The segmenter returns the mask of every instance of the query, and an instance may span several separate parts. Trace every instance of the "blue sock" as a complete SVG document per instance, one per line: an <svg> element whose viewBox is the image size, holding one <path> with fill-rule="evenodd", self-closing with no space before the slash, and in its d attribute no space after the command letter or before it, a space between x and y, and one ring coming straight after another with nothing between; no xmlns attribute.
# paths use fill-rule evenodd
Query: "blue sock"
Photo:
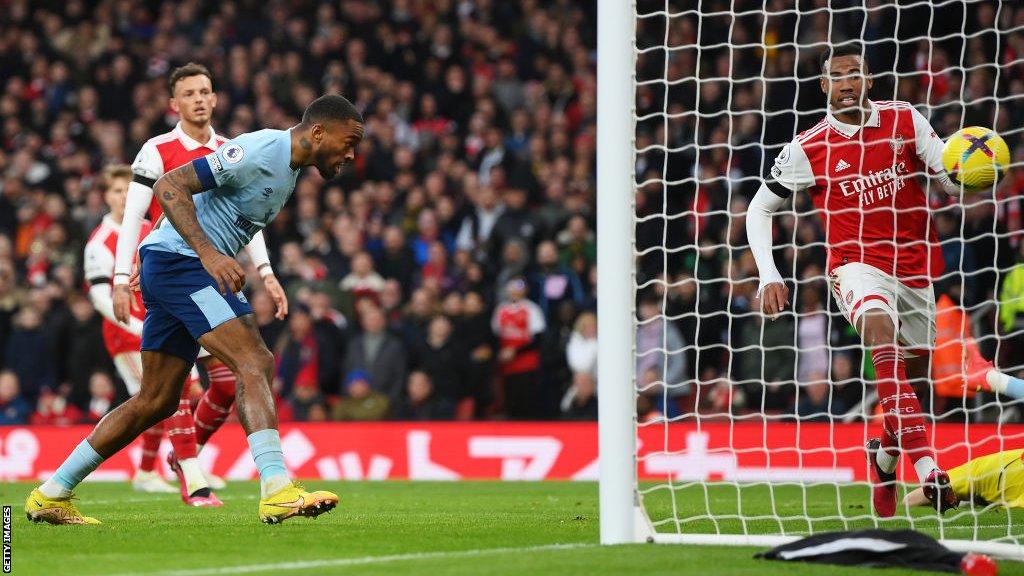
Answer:
<svg viewBox="0 0 1024 576"><path fill-rule="evenodd" d="M73 490L80 482L100 465L105 460L92 447L87 440L82 440L50 479L66 490Z"/></svg>
<svg viewBox="0 0 1024 576"><path fill-rule="evenodd" d="M1024 399L1024 380L1010 376L1006 388L1005 395L1015 399Z"/></svg>
<svg viewBox="0 0 1024 576"><path fill-rule="evenodd" d="M251 453L259 472L261 480L265 481L272 477L279 476L287 477L288 472L285 463L278 429L265 429L252 433L247 437Z"/></svg>

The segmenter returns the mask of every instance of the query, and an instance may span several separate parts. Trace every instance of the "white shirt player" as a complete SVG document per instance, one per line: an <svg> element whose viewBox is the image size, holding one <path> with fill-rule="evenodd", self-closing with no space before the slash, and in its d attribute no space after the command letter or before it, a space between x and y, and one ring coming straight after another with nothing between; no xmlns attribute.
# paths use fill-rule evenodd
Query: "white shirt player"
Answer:
<svg viewBox="0 0 1024 576"><path fill-rule="evenodd" d="M94 230L85 247L83 263L85 278L89 285L89 296L96 309L105 320L104 327L105 339L107 339L107 333L111 328L123 331L137 340L141 337L143 322L142 312L133 310L128 324L121 324L114 315L111 285L115 262L115 251L121 228L108 214L102 220L101 224ZM108 343L108 351L113 355L133 349L130 347L126 350L113 349ZM148 232L150 225L145 222L142 227L144 232ZM137 342L133 350L138 351L139 347ZM126 335L125 340L132 339ZM108 328L107 323L114 325Z"/></svg>
<svg viewBox="0 0 1024 576"><path fill-rule="evenodd" d="M114 285L127 284L139 243L139 232L141 224L147 213L154 222L163 212L154 200L152 184L166 172L181 166L192 160L206 155L215 150L226 141L211 130L211 137L205 144L196 141L183 131L179 122L172 131L152 138L143 145L132 165L133 179L129 186L121 235L118 241L115 259ZM263 234L260 230L245 247L250 259L264 277L273 274Z"/></svg>

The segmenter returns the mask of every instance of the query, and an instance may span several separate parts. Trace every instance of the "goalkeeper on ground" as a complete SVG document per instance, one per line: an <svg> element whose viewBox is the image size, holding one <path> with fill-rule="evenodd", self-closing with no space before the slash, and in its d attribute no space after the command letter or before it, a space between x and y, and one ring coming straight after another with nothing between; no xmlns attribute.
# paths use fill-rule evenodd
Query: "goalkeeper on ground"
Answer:
<svg viewBox="0 0 1024 576"><path fill-rule="evenodd" d="M951 488L960 501L968 502L972 501L980 505L999 504L1012 508L1024 508L1024 463L1022 459L1024 449L1015 449L979 457L948 471ZM918 488L905 495L904 504L908 506L930 506L931 502L926 498L923 488Z"/></svg>

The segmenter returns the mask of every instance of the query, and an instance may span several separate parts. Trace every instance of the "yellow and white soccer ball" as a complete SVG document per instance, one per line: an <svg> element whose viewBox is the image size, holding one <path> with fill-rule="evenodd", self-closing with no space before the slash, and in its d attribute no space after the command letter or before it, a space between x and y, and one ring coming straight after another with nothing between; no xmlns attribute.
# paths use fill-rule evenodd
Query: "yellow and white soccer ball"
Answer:
<svg viewBox="0 0 1024 576"><path fill-rule="evenodd" d="M1010 151L1005 141L991 129L975 126L964 128L955 133L947 140L943 152L943 164L947 173L956 182L962 184L967 191L975 191L989 188L1004 174L1010 163Z"/></svg>

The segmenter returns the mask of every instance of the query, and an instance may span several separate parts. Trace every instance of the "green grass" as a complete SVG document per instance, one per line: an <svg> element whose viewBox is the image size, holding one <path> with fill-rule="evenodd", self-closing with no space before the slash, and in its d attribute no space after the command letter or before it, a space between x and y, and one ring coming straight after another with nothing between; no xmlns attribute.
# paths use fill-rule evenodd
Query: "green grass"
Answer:
<svg viewBox="0 0 1024 576"><path fill-rule="evenodd" d="M665 545L597 546L597 486L591 483L405 482L310 482L311 487L333 489L343 497L340 508L315 520L296 518L277 526L265 526L256 521L256 483L233 483L219 494L227 505L220 509L188 509L172 495L144 495L131 492L125 484L85 483L79 491L82 512L102 519L104 525L60 527L28 523L20 512L31 483L0 484L0 502L15 505L13 528L14 574L318 574L431 574L532 574L698 574L745 575L782 573L795 575L828 573L832 576L871 574L891 576L916 572L823 567L812 565L771 563L753 559L754 548ZM811 488L808 511L814 515L863 516L864 520L846 520L850 527L871 525L865 509L840 507L833 488ZM702 487L676 489L675 498L680 517L700 516L706 508ZM743 512L753 517L770 513L770 504L761 487L743 488L741 499ZM737 489L723 484L708 487L711 505L720 513L737 512ZM786 485L776 490L776 503L786 503L782 516L799 515L804 509L802 489ZM647 495L648 508L654 519L665 519L672 509L669 490L655 489ZM988 511L978 517L979 524L1001 524L1005 535L1005 513ZM747 527L777 533L778 523L753 519ZM1024 565L1001 561L1001 575L1024 574ZM865 496L860 487L843 488L843 503ZM817 530L843 528L842 519L815 522ZM712 526L707 519L693 519L688 529ZM970 519L965 516L947 523L947 527L968 525ZM798 520L785 521L787 529L801 532ZM929 529L923 515L915 519L916 527ZM908 524L907 518L886 525Z"/></svg>

